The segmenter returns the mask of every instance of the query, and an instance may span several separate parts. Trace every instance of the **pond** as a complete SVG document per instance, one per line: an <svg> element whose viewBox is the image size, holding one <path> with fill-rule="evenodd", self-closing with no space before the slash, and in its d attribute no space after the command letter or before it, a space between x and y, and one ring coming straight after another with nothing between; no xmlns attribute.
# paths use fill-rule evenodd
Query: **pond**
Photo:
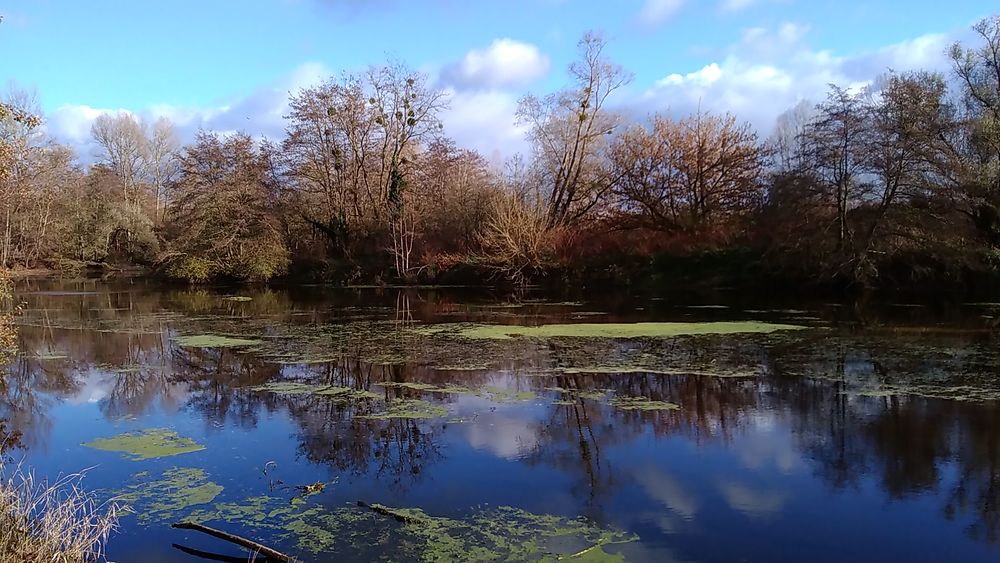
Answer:
<svg viewBox="0 0 1000 563"><path fill-rule="evenodd" d="M723 561L997 561L1000 557L1000 379L999 304L897 304L779 303L728 298L557 298L531 293L508 295L475 288L406 288L166 289L141 281L35 281L19 283L19 346L0 388L0 410L8 455L51 477L87 469L84 486L130 507L108 549L111 561L248 560L240 548L194 531L173 529L171 523L195 521L254 540L307 561L438 560Z"/></svg>

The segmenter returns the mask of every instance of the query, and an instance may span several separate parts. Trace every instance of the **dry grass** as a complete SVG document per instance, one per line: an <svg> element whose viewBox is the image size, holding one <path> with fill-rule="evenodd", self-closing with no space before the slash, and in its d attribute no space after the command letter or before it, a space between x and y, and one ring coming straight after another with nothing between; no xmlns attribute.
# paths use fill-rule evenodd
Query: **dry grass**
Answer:
<svg viewBox="0 0 1000 563"><path fill-rule="evenodd" d="M110 534L117 529L119 507L114 503L102 503L80 487L83 473L64 476L53 482L37 479L32 473L17 466L10 467L0 461L0 562L53 563L86 562L103 560L104 547Z"/></svg>

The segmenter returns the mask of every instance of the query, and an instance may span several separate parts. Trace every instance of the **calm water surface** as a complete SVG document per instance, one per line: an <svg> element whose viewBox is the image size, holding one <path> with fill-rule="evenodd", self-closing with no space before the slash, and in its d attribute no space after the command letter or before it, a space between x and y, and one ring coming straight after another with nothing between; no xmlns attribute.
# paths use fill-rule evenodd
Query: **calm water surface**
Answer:
<svg viewBox="0 0 1000 563"><path fill-rule="evenodd" d="M18 285L20 345L1 387L0 416L17 445L7 451L49 477L90 468L84 484L107 497L123 494L135 508L109 546L112 561L197 561L197 555L247 560L238 548L200 534L171 529L169 524L192 517L312 561L432 558L443 537L458 541L466 554L485 528L492 553L534 558L582 553L580 558L638 561L1000 561L1000 349L990 304L921 307L902 304L857 308L832 304L764 305L733 300L611 299L568 302L537 295L509 296L468 289L341 289L241 290L237 301L232 291L159 289L139 282L31 282ZM457 336L461 323L524 324L749 320L805 326L807 330L754 334L627 339L550 338L471 341ZM82 444L145 429L166 429L204 448L174 456L139 459ZM356 505L358 501L423 512L404 522ZM623 397L675 404L679 408L627 409L615 401ZM183 338L208 335L251 340L250 344L220 347ZM513 534L508 546L532 549L506 552L495 544ZM439 323L446 332L430 336L421 330ZM297 393L274 383L300 383Z"/></svg>

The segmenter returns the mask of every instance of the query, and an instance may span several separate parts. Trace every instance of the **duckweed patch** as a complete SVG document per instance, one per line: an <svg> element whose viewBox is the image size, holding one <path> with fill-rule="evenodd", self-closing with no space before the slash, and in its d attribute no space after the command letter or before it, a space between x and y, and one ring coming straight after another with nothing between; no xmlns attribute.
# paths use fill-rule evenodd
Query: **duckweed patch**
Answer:
<svg viewBox="0 0 1000 563"><path fill-rule="evenodd" d="M537 395L531 391L518 390L492 386L486 386L479 390L474 390L468 387L451 384L439 386L434 384L418 382L380 382L380 386L394 388L402 388L431 393L440 393L444 394L476 396L495 402L501 403L530 401L536 399Z"/></svg>
<svg viewBox="0 0 1000 563"><path fill-rule="evenodd" d="M966 402L980 402L1000 400L1000 392L992 389L988 389L967 385L927 385L916 384L912 385L882 385L875 387L866 387L843 393L852 394L865 397L879 398L899 396L913 396L931 399L941 399Z"/></svg>
<svg viewBox="0 0 1000 563"><path fill-rule="evenodd" d="M489 386L483 389L487 398L495 402L515 402L530 401L536 399L536 394L531 391L522 391L497 387Z"/></svg>
<svg viewBox="0 0 1000 563"><path fill-rule="evenodd" d="M481 509L462 519L432 516L417 508L396 508L378 504L359 506L352 505L329 508L307 502L293 505L283 499L269 496L256 496L237 502L214 503L213 507L192 511L185 520L207 523L219 522L239 524L253 530L268 532L275 541L294 546L299 553L335 557L429 561L552 561L562 559L597 561L620 561L620 555L608 552L605 548L638 540L637 536L616 530L602 528L584 519L532 513L517 508L505 507Z"/></svg>
<svg viewBox="0 0 1000 563"><path fill-rule="evenodd" d="M767 334L778 331L806 329L802 326L754 321L742 321L740 322L706 322L702 323L680 322L600 323L553 324L536 326L462 324L454 325L438 325L413 329L424 334L445 334L470 339L507 339L515 337L538 338L554 338L559 337L627 339L634 338L670 338L684 336L742 334Z"/></svg>
<svg viewBox="0 0 1000 563"><path fill-rule="evenodd" d="M426 401L415 399L397 399L387 402L383 411L365 415L361 415L357 418L376 419L421 419L440 418L448 415L448 411L445 407Z"/></svg>
<svg viewBox="0 0 1000 563"><path fill-rule="evenodd" d="M141 472L134 475L124 490L114 497L128 506L129 513L136 515L140 524L145 525L153 523L172 521L186 514L193 507L211 503L223 492L224 487L210 480L206 472L200 468L174 467L164 471L159 479L149 480L148 472Z"/></svg>
<svg viewBox="0 0 1000 563"><path fill-rule="evenodd" d="M252 391L265 392L286 395L310 395L356 399L364 399L379 398L380 395L364 390L359 390L346 387L290 381L279 381L251 387Z"/></svg>
<svg viewBox="0 0 1000 563"><path fill-rule="evenodd" d="M201 335L195 335L181 336L176 338L177 343L182 347L193 348L217 348L240 347L246 347L259 345L262 341L253 339L241 338L211 334L203 334Z"/></svg>
<svg viewBox="0 0 1000 563"><path fill-rule="evenodd" d="M204 446L189 438L179 436L176 432L166 429L158 428L120 434L112 437L96 439L83 445L90 448L105 451L122 453L125 458L135 461L146 460L167 457L204 450Z"/></svg>
<svg viewBox="0 0 1000 563"><path fill-rule="evenodd" d="M576 374L637 374L676 375L729 378L740 378L755 377L759 374L755 369L739 368L720 368L715 370L685 369L666 369L640 366L636 365L608 365L604 366L560 367L547 370L551 372L569 375Z"/></svg>
<svg viewBox="0 0 1000 563"><path fill-rule="evenodd" d="M633 411L633 410L644 411L678 410L682 407L674 403L663 401L654 400L642 397L615 397L609 400L609 404L619 409Z"/></svg>

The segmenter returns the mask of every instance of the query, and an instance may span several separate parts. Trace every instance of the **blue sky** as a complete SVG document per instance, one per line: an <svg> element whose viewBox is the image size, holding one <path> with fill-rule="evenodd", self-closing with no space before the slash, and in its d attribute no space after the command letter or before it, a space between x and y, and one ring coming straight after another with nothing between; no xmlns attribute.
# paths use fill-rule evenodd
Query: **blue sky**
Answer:
<svg viewBox="0 0 1000 563"><path fill-rule="evenodd" d="M504 154L523 149L522 132L512 121L517 98L527 91L546 92L562 84L578 38L588 29L600 29L611 41L609 53L637 77L615 102L635 112L669 111L680 114L700 105L713 110L731 110L766 132L777 114L802 99L819 99L828 83L862 84L887 68L946 68L942 50L991 10L983 0L915 1L741 0L500 1L442 0L172 0L167 2L48 0L0 0L0 79L37 90L52 135L85 146L90 121L102 111L128 110L143 116L167 115L188 134L201 128L279 135L287 93L337 72L397 58L427 73L453 97L445 122L449 135L488 154Z"/></svg>

